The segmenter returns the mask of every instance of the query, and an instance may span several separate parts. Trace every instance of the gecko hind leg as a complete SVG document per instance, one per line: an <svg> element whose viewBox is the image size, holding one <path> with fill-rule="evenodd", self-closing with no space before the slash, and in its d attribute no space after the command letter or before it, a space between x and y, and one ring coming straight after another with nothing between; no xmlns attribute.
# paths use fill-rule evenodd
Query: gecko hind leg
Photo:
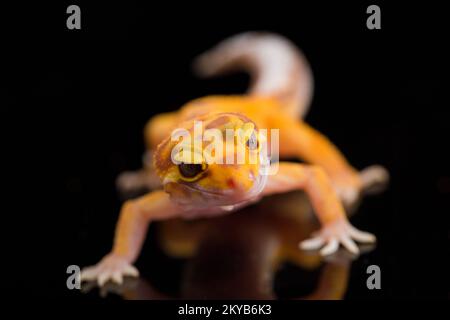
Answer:
<svg viewBox="0 0 450 320"><path fill-rule="evenodd" d="M161 183L159 178L154 169L152 162L152 155L150 151L147 151L143 157L143 168L139 170L133 171L126 171L122 173L117 177L116 182L116 187L120 194L123 198L128 198L141 193L161 188Z"/></svg>
<svg viewBox="0 0 450 320"><path fill-rule="evenodd" d="M116 180L116 185L118 190L121 194L125 194L130 193L141 190L150 190L159 189L161 185L159 178L153 170L145 169L141 169L136 171L127 171L120 174Z"/></svg>

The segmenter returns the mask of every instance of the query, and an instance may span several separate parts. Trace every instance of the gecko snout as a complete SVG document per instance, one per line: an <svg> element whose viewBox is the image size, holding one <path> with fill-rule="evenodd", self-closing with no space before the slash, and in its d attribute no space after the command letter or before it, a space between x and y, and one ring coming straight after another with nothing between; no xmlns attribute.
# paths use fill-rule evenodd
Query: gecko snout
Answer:
<svg viewBox="0 0 450 320"><path fill-rule="evenodd" d="M252 171L248 172L246 170L243 172L236 172L233 174L228 176L225 181L226 188L234 191L238 193L246 192L252 188L256 181L256 177Z"/></svg>

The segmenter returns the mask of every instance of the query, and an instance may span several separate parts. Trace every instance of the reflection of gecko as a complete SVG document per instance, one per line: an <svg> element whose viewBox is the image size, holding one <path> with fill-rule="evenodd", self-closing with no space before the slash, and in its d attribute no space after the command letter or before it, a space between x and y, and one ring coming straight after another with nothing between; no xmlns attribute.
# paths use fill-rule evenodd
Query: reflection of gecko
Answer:
<svg viewBox="0 0 450 320"><path fill-rule="evenodd" d="M154 280L161 284L161 273L170 283L175 274L164 274L165 264L160 261L154 261L160 274L151 272L149 279L127 279L121 287L111 282L101 288L100 295L104 296L108 293L117 293L125 299L239 299L273 299L277 298L310 299L342 299L347 289L351 263L356 256L341 249L337 254L323 258L316 252L308 252L298 249L298 243L306 238L319 225L313 216L307 197L301 192L290 192L264 198L258 203L240 210L238 214L226 215L210 219L200 219L187 221L183 219L171 219L160 222L156 230L160 247L166 255L185 260L180 277L179 292L170 294L164 293L154 286ZM294 267L288 281L282 276L276 280L278 272L284 269L285 262ZM95 283L82 286L85 293L95 287ZM302 281L302 276L307 271L308 281Z"/></svg>
<svg viewBox="0 0 450 320"><path fill-rule="evenodd" d="M157 173L165 191L154 191L137 199L124 202L117 227L113 251L95 266L83 270L82 279L97 279L100 285L111 279L116 282L122 282L122 275L138 275L137 270L131 265L138 257L150 221L179 217L190 218L228 213L258 200L265 195L302 189L306 192L322 225L321 229L313 238L302 242L302 248L309 249L322 247L321 254L329 254L337 250L340 243L355 254L359 250L352 239L363 242L374 242L375 236L356 229L348 223L340 198L346 203L352 203L363 190L373 184L387 178L387 172L381 167L373 167L358 173L329 140L297 118L306 112L312 92L312 77L306 61L290 42L280 37L268 34L247 33L227 40L197 60L197 69L205 76L213 75L237 66L246 67L253 76L254 81L249 94L242 96L211 96L190 102L179 111L155 116L146 127L145 135L149 150L153 153L154 161L143 170L122 176L119 180L119 187L127 190L153 184ZM248 128L249 122L256 133L258 128L279 129L280 138L279 157L295 157L308 161L311 165L280 161L277 175L264 176L260 174L260 165L247 162L243 164L213 164L183 163L176 165L172 160L171 153L177 142L171 140L171 132L178 127L193 133L195 120L202 121L205 129L214 128L224 131L228 128ZM245 151L248 155L252 151L249 145Z"/></svg>
<svg viewBox="0 0 450 320"><path fill-rule="evenodd" d="M318 254L298 250L298 243L306 238L317 226L317 222L312 218L311 209L305 196L300 192L291 192L265 198L257 204L241 210L238 214L212 219L204 219L193 222L188 222L178 219L163 222L158 227L159 242L166 253L171 256L187 258L181 284L181 298L192 299L273 299L278 297L274 291L275 275L284 263L288 262L308 272L319 271L324 259ZM338 255L327 257L319 276L318 282L313 293L302 298L319 299L340 299L345 294L351 262L354 256L341 250ZM302 291L306 286L300 282L295 288Z"/></svg>

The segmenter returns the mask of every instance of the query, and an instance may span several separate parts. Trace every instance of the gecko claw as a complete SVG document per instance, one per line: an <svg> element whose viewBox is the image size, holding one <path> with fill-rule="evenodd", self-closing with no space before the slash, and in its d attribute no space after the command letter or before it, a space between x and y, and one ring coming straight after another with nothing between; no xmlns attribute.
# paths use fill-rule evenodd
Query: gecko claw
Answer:
<svg viewBox="0 0 450 320"><path fill-rule="evenodd" d="M337 239L333 238L331 238L324 247L320 250L320 254L323 256L331 254L335 252L336 252L339 247L339 243Z"/></svg>
<svg viewBox="0 0 450 320"><path fill-rule="evenodd" d="M109 280L119 285L123 284L123 279L125 276L138 277L139 273L137 269L133 266L124 258L113 254L109 254L102 259L97 265L85 268L81 272L81 281L97 281L98 286L101 287L105 285Z"/></svg>
<svg viewBox="0 0 450 320"><path fill-rule="evenodd" d="M340 244L350 252L355 255L358 255L360 251L354 240L363 243L372 243L376 241L376 237L372 234L358 230L354 227L346 220L341 220L325 225L319 232L315 233L313 237L300 242L299 247L304 250L315 250L322 248L319 253L324 256L329 255L337 251Z"/></svg>

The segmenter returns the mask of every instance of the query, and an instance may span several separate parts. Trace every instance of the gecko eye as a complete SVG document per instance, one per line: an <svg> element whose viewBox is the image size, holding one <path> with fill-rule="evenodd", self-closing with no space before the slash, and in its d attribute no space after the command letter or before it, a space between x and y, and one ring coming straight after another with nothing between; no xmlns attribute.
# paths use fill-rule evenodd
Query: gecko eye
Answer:
<svg viewBox="0 0 450 320"><path fill-rule="evenodd" d="M183 178L190 180L194 179L206 170L207 166L206 164L194 164L182 163L178 165L178 167L179 171Z"/></svg>
<svg viewBox="0 0 450 320"><path fill-rule="evenodd" d="M246 143L246 146L251 150L257 150L259 147L259 141L258 141L255 133L253 133L249 138Z"/></svg>

